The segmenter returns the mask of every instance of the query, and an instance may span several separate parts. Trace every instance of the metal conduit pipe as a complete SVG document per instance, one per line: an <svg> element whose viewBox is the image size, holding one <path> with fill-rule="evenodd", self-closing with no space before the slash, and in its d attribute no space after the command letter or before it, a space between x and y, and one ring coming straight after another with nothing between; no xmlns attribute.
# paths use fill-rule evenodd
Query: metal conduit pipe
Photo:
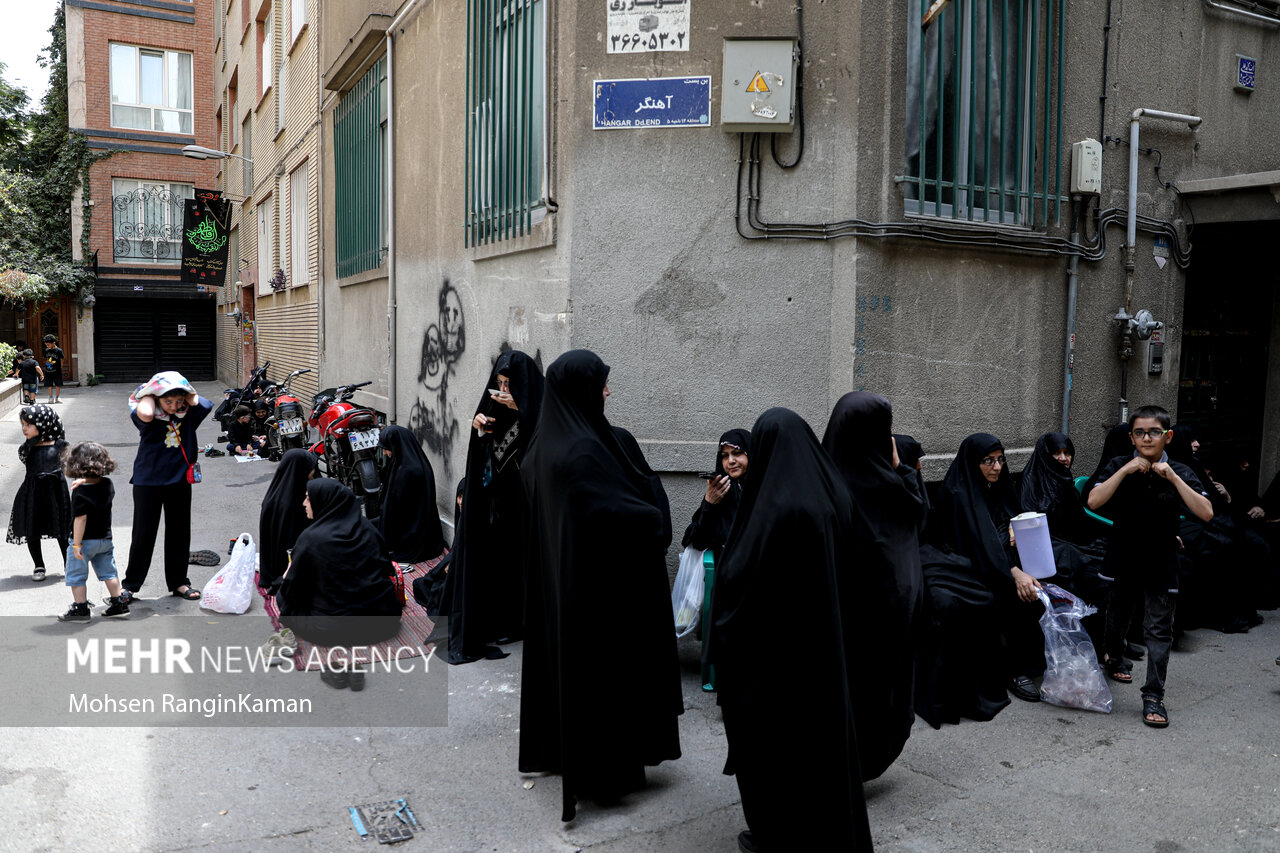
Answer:
<svg viewBox="0 0 1280 853"><path fill-rule="evenodd" d="M1280 25L1280 16L1269 15L1250 11L1229 3L1219 2L1219 0L1204 0L1204 6L1227 13L1274 25Z"/></svg>
<svg viewBox="0 0 1280 853"><path fill-rule="evenodd" d="M395 162L395 128L394 59L393 49L395 33L419 4L419 0L409 0L387 29L385 35L387 74L387 133L386 172L388 279L387 318L388 326L388 423L395 424L397 419L397 369L398 365L397 348L397 288Z"/></svg>
<svg viewBox="0 0 1280 853"><path fill-rule="evenodd" d="M1073 388L1075 336L1078 288L1078 280L1079 254L1072 254L1068 260L1067 269L1068 278L1066 343L1062 405L1061 433L1069 435L1071 397ZM1072 229L1070 240L1072 244L1079 244L1079 224L1082 213L1079 196L1072 195ZM1087 209L1088 202L1084 204Z"/></svg>

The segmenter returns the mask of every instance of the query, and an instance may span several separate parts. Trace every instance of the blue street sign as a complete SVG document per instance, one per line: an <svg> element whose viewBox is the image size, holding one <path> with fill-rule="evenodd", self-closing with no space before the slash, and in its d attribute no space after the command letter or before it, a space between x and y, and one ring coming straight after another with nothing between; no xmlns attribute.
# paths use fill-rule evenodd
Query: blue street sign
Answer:
<svg viewBox="0 0 1280 853"><path fill-rule="evenodd" d="M594 83L594 106L593 129L600 130L663 127L710 127L711 76L642 79L598 80Z"/></svg>

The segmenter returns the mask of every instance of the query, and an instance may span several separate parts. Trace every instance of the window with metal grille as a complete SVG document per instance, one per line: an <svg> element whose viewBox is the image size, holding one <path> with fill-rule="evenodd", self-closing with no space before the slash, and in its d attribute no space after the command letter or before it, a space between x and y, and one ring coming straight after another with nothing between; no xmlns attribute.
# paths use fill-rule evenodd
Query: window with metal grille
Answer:
<svg viewBox="0 0 1280 853"><path fill-rule="evenodd" d="M194 198L194 186L190 184L149 182L143 180L114 178L112 182L113 257L116 262L129 265L146 264L179 264L181 259L181 245L185 200Z"/></svg>
<svg viewBox="0 0 1280 853"><path fill-rule="evenodd" d="M1063 173L1061 140L1064 18L1065 0L953 0L926 29L920 24L932 1L912 0L908 4L908 51L904 183L906 213L959 220L1043 228L1061 221Z"/></svg>
<svg viewBox="0 0 1280 853"><path fill-rule="evenodd" d="M466 246L481 245L528 233L533 225L545 215L546 149L546 29L544 0L468 0L467 86L468 120L466 124Z"/></svg>
<svg viewBox="0 0 1280 853"><path fill-rule="evenodd" d="M379 267L383 261L385 244L384 203L386 88L385 57L373 65L353 88L344 94L334 110L335 207L336 211L337 273L340 278Z"/></svg>

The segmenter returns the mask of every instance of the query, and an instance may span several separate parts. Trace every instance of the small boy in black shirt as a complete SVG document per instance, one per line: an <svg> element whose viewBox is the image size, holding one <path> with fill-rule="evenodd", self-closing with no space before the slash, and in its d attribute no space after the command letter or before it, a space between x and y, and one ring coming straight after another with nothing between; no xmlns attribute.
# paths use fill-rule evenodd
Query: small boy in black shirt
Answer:
<svg viewBox="0 0 1280 853"><path fill-rule="evenodd" d="M63 382L63 362L65 358L64 352L58 347L56 338L53 334L44 335L44 381L49 393L48 403L53 404L60 403L60 393Z"/></svg>
<svg viewBox="0 0 1280 853"><path fill-rule="evenodd" d="M38 363L34 358L34 352L29 348L22 351L22 359L16 367L16 372L21 382L24 395L24 400L27 405L34 405L39 386L38 382L44 378L44 374Z"/></svg>
<svg viewBox="0 0 1280 853"><path fill-rule="evenodd" d="M104 616L126 615L130 610L127 601L121 599L121 586L115 561L111 529L111 508L115 490L108 474L114 470L115 464L102 444L87 441L78 444L66 451L63 460L65 474L73 479L72 490L73 538L68 548L66 563L66 585L72 588L73 603L66 613L57 617L61 622L87 621L91 618L87 601L87 587L88 567L91 562L97 578L105 584L110 596Z"/></svg>
<svg viewBox="0 0 1280 853"><path fill-rule="evenodd" d="M1103 466L1086 498L1089 509L1106 513L1113 521L1103 572L1113 577L1103 644L1104 668L1111 679L1124 684L1134 681L1122 658L1124 640L1137 600L1143 600L1143 624L1148 656L1146 681L1142 689L1144 724L1160 729L1170 722L1163 700L1177 590L1177 562L1179 518L1185 510L1208 522L1215 514L1203 486L1188 467L1169 460L1164 448L1170 436L1170 416L1164 408L1144 405L1129 418L1130 437L1136 451L1131 458L1117 457Z"/></svg>

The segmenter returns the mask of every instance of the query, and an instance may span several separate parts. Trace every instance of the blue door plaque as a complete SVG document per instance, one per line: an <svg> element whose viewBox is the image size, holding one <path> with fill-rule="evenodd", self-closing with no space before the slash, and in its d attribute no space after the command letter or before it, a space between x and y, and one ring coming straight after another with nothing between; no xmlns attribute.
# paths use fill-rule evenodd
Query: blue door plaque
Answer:
<svg viewBox="0 0 1280 853"><path fill-rule="evenodd" d="M601 130L663 127L710 127L711 76L641 79L598 80L594 82L594 106L593 129Z"/></svg>

